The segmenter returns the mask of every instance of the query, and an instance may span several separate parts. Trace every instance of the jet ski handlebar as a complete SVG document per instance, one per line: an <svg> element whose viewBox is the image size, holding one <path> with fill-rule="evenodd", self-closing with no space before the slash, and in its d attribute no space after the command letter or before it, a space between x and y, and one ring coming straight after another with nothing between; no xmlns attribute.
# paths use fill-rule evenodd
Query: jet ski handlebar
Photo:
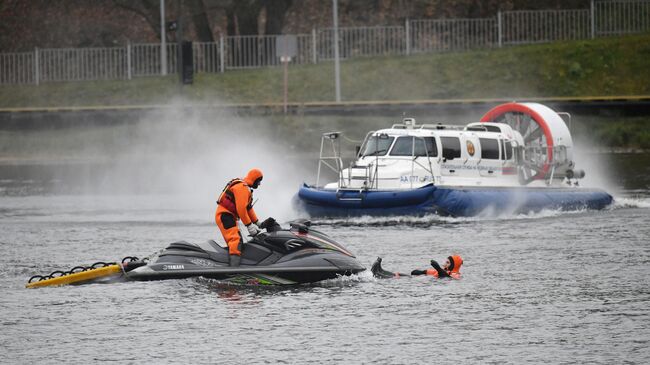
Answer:
<svg viewBox="0 0 650 365"><path fill-rule="evenodd" d="M281 230L282 228L273 217L269 217L258 225L261 229L265 229L269 233L275 232ZM311 225L311 221L304 219L299 219L289 223L291 228L297 230L301 233L305 233L309 232L309 228Z"/></svg>
<svg viewBox="0 0 650 365"><path fill-rule="evenodd" d="M265 229L269 233L275 232L282 229L281 227L273 217L269 217L260 224L259 225L260 229Z"/></svg>

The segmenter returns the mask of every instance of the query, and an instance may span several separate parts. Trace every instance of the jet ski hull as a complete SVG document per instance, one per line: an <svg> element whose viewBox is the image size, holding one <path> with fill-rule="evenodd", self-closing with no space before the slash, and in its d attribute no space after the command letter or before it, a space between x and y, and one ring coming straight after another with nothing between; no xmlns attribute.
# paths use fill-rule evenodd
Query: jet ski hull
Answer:
<svg viewBox="0 0 650 365"><path fill-rule="evenodd" d="M316 252L306 257L292 260L286 260L275 265L263 266L253 266L245 265L234 267L223 265L215 265L214 261L210 261L190 255L182 255L173 252L153 263L136 269L126 274L127 280L147 281L154 280L180 279L194 277L201 277L219 280L240 281L258 281L262 283L281 284L293 284L310 283L358 273L366 269L355 260L357 259L324 252ZM243 253L246 258L247 245L244 245Z"/></svg>
<svg viewBox="0 0 650 365"><path fill-rule="evenodd" d="M218 280L241 281L256 281L261 283L276 284L296 284L316 282L329 279L333 279L340 276L348 276L364 270L364 267L352 267L345 269L334 267L279 267L257 268L253 267L239 268L225 268L183 269L184 265L179 265L177 270L170 270L158 271L146 266L127 274L127 280L144 281L176 279L181 279L195 277L201 277Z"/></svg>

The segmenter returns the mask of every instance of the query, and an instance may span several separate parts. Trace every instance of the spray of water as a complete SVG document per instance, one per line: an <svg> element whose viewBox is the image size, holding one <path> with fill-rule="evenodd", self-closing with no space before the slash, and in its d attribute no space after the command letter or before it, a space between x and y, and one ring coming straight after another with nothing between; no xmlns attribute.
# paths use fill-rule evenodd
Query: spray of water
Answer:
<svg viewBox="0 0 650 365"><path fill-rule="evenodd" d="M86 183L86 190L93 193L158 194L165 203L187 207L203 212L214 212L216 199L221 190L230 179L245 176L250 168L260 168L265 176L262 185L254 194L259 200L255 207L261 217L272 216L279 220L286 220L296 217L291 207L291 200L304 176L300 161L287 145L289 139L274 135L273 131L263 119L237 116L221 109L199 110L185 108L178 101L173 108L147 113L142 116L139 122L129 129L129 135L119 135L119 151L115 151L111 162L101 176L89 178Z"/></svg>

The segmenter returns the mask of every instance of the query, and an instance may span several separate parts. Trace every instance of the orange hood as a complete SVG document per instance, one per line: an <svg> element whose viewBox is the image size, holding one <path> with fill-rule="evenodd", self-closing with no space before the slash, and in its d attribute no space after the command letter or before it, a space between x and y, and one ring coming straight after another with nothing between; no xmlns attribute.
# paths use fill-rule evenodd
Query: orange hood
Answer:
<svg viewBox="0 0 650 365"><path fill-rule="evenodd" d="M243 180L248 186L256 188L255 183L257 180L261 180L263 177L262 171L258 169L254 168L249 171L247 175Z"/></svg>
<svg viewBox="0 0 650 365"><path fill-rule="evenodd" d="M450 266L447 268L453 273L459 273L460 271L460 267L462 266L463 262L462 257L458 255L448 256L449 263L450 261Z"/></svg>

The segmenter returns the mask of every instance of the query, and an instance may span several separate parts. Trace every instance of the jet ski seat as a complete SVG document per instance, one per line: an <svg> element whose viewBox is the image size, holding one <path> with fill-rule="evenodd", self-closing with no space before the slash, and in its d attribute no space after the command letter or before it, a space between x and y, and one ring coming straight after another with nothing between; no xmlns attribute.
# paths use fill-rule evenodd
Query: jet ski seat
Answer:
<svg viewBox="0 0 650 365"><path fill-rule="evenodd" d="M242 250L242 264L248 264L250 265L255 264L263 260L272 254L271 250L256 244L248 243L244 243ZM203 245L205 250L201 249L201 251L206 252L213 261L224 263L229 263L229 256L228 249L219 245L215 240L209 240Z"/></svg>
<svg viewBox="0 0 650 365"><path fill-rule="evenodd" d="M186 242L187 241L178 241L170 244L169 245L166 249L169 250L183 250L188 251L205 252L202 248L194 244Z"/></svg>
<svg viewBox="0 0 650 365"><path fill-rule="evenodd" d="M248 243L243 245L242 252L242 264L256 264L260 262L272 254L272 251L269 249L260 245L252 243Z"/></svg>
<svg viewBox="0 0 650 365"><path fill-rule="evenodd" d="M206 243L209 248L207 247L206 251L209 255L211 259L217 262L225 263L229 263L229 254L227 248L220 246L216 241L212 240L208 240Z"/></svg>

